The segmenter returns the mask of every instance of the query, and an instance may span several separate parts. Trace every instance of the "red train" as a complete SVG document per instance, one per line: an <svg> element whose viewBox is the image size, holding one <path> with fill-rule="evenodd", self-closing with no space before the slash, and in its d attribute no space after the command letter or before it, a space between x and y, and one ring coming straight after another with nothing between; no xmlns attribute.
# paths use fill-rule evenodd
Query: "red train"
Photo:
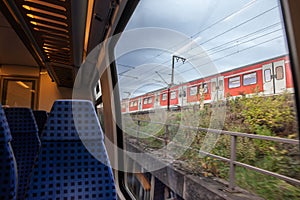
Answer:
<svg viewBox="0 0 300 200"><path fill-rule="evenodd" d="M198 104L203 100L204 103L210 103L217 100L223 100L228 96L233 97L252 94L257 92L261 94L270 95L281 93L285 91L293 92L293 87L289 56L286 55L267 60L220 73L220 74L202 78L178 85L175 85L170 88L170 108L185 107ZM129 113L141 111L147 111L159 108L166 108L168 103L168 90L165 88L160 90L147 93L143 95L132 98L122 100L122 113Z"/></svg>

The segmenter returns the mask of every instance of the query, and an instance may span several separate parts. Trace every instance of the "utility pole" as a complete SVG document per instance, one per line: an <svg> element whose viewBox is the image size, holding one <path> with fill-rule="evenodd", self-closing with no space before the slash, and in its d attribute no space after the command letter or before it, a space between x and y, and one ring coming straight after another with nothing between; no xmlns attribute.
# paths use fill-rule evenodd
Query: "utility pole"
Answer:
<svg viewBox="0 0 300 200"><path fill-rule="evenodd" d="M174 84L174 72L175 60L176 58L177 63L180 59L183 63L184 64L186 60L187 59L179 56L173 55L172 58L172 71L171 78L171 82L172 83L168 84L168 99L167 110L170 111L170 89Z"/></svg>

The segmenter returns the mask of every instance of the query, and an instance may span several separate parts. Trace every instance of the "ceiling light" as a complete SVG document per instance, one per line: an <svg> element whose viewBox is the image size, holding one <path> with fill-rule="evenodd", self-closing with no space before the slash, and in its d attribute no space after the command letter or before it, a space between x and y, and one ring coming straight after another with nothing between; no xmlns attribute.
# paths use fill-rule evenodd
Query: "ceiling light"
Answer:
<svg viewBox="0 0 300 200"><path fill-rule="evenodd" d="M23 87L27 89L29 88L29 86L25 84L25 83L21 81L17 81L16 83Z"/></svg>

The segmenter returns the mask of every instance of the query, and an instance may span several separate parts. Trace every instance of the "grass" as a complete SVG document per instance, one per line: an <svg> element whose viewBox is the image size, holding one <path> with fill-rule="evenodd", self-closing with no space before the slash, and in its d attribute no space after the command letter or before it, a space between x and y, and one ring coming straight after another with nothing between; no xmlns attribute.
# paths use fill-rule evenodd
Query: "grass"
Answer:
<svg viewBox="0 0 300 200"><path fill-rule="evenodd" d="M236 172L236 183L238 186L243 188L249 191L257 194L265 199L272 200L299 200L300 198L300 188L292 185L282 180L266 175L240 167L237 167Z"/></svg>
<svg viewBox="0 0 300 200"><path fill-rule="evenodd" d="M250 99L243 98L232 100L228 102L225 124L223 129L225 130L271 136L275 136L289 138L297 134L297 127L295 113L292 106L286 105L286 101L292 97L285 95L270 98L257 96ZM239 137L237 145L237 160L244 163L298 179L300 178L300 168L299 147L295 145L277 144L273 142ZM169 128L170 133L169 139L174 142L183 143L189 136L194 137L193 143L189 146L194 150L189 149L181 156L180 160L186 164L186 170L193 174L201 174L207 176L216 176L228 180L228 176L229 164L208 157L202 158L197 151L202 147L206 132L196 132L192 134L190 130L183 131L171 125ZM300 187L292 185L282 180L237 166L236 171L236 185L260 196L266 199L285 199L292 200L300 199ZM206 109L195 112L184 111L171 113L164 115L147 115L133 116L146 121L160 122L172 124L181 124L187 126L209 127L211 121L212 111L209 107L204 108ZM223 135L219 139L211 153L221 156L230 158L230 136ZM147 123L141 123L140 131L164 139L164 130L162 125ZM144 134L144 138L140 138L141 146L154 149L163 148L164 142ZM126 124L131 129L136 130L137 123ZM178 135L178 131L182 131L180 137L173 138L175 133Z"/></svg>

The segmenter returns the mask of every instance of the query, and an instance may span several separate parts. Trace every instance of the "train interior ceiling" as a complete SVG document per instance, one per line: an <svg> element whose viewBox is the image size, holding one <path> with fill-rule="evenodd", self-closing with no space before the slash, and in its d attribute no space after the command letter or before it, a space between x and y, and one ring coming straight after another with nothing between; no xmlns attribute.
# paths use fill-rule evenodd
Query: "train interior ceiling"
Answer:
<svg viewBox="0 0 300 200"><path fill-rule="evenodd" d="M111 186L117 193L118 199L207 199L215 197L222 199L268 199L266 192L242 183L244 179L239 179L242 173L239 167L279 179L278 188L285 187L296 193L293 197L300 197L296 192L300 192L299 158L295 158L294 153L299 156L300 82L300 18L298 10L300 4L298 0L272 0L276 6L270 9L267 5L250 14L250 8L259 1L244 0L239 2L237 8L216 16L202 9L210 18L199 20L205 25L197 27L199 32L212 31L198 38L191 34L195 29L185 28L191 32L179 33L182 24L187 25L189 20L195 23L195 17L180 20L172 17L180 14L172 10L176 5L170 7L171 18L157 17L161 11L151 14L145 12L167 4L153 0L155 6L148 10L145 5L151 1L142 0L0 0L0 94L1 104L10 124L9 113L16 107L27 108L49 112L59 112L48 116L60 116L60 109L67 108L72 101L74 109L83 106L85 116L92 116L98 119L86 119L87 123L83 129L92 130L100 134L101 146L103 137L109 159L104 161L112 164L115 185ZM264 105L260 97L265 99L290 123L286 127L273 125L282 123L269 118L270 123L265 119L252 122L259 115L243 116L244 113L251 115L251 109L244 109L238 106L249 104L244 97L257 101ZM262 157L273 157L262 152L271 149L277 157L281 153L287 155L287 160L296 165L291 174L284 170L273 171L262 164ZM214 149L204 145L199 148L200 138L206 141L213 140L216 132L225 137L215 142L212 146L220 147L218 142L225 140L224 149L215 154ZM254 20L274 10L281 20L277 25L266 24L267 18L255 24ZM59 142L66 138L58 139L58 146L67 151L77 145L78 133L73 134L73 129L68 132L66 141L76 141L63 147ZM52 151L51 128L60 130L59 123L54 128L46 124L50 130L45 129L45 139L40 141ZM57 191L57 199L95 199L90 196L76 196L75 188L60 197ZM211 71L206 74L199 73L197 56L203 54L210 58L202 65ZM284 50L280 51L274 47L269 48L270 54L263 55L263 48L258 50L254 48L272 41ZM257 147L255 153L235 154L239 150L244 151L237 143L253 144L249 151ZM177 49L168 48L180 39L189 40ZM228 39L226 34L237 28L241 28L240 32ZM244 21L233 18L244 12L249 12ZM270 103L279 101L282 94L288 105ZM79 157L88 151L95 151L88 146L78 153ZM252 160L243 162L243 157L254 156L259 166ZM226 22L232 19L241 24L229 26ZM241 26L249 22L254 23L243 30ZM246 62L235 61L241 54ZM160 43L165 39L167 48L163 49ZM98 138L87 134L87 141ZM38 199L46 193L38 195L27 193ZM215 167L224 167L222 163L227 163L228 167L220 170ZM208 172L197 171L198 167L207 169ZM200 161L202 155L207 156L205 162ZM211 138L207 135L202 137L202 132L210 133ZM29 184L30 176L27 180L27 187L36 187ZM205 182L203 180L211 176L217 176ZM226 28L217 28L222 22ZM138 48L134 43L147 46ZM89 175L94 185L94 175ZM222 59L228 59L222 67ZM107 152L100 147L96 151ZM290 155L287 151L292 149L294 154ZM141 152L143 159L135 155ZM261 148L254 145L266 144ZM142 24L143 20L147 21L147 26ZM50 191L50 198L56 197ZM204 46L212 41L212 46ZM92 171L100 166L92 166ZM221 57L211 56L220 53ZM288 145L275 145L276 142ZM36 161L44 159L37 156ZM193 49L202 49L195 53ZM249 49L255 49L247 55ZM77 122L72 119L72 126ZM19 194L17 186L14 191ZM152 29L157 25L159 30ZM175 31L169 32L173 26ZM90 121L96 122L94 127ZM254 143L261 139L262 143ZM237 56L230 60L231 55ZM260 136L259 131L266 135ZM110 183L104 187L111 187ZM153 36L148 36L153 31Z"/></svg>
<svg viewBox="0 0 300 200"><path fill-rule="evenodd" d="M1 69L2 85L8 85L8 91L1 90L2 99L6 98L7 94L14 98L8 104L12 105L21 105L28 106L34 109L38 109L50 111L51 106L54 100L72 98L72 89L79 68L86 56L92 49L106 38L121 30L127 18L119 19L123 10L126 13L131 13L130 3L133 7L134 3L123 1L30 1L1 1L1 50ZM25 94L20 89L19 94L12 94L13 91L18 91L18 85L26 89L27 83L30 88L32 99L27 102L21 102L17 100L23 95L31 95ZM90 89L93 83L81 83ZM2 100L2 105L7 104L7 100Z"/></svg>

